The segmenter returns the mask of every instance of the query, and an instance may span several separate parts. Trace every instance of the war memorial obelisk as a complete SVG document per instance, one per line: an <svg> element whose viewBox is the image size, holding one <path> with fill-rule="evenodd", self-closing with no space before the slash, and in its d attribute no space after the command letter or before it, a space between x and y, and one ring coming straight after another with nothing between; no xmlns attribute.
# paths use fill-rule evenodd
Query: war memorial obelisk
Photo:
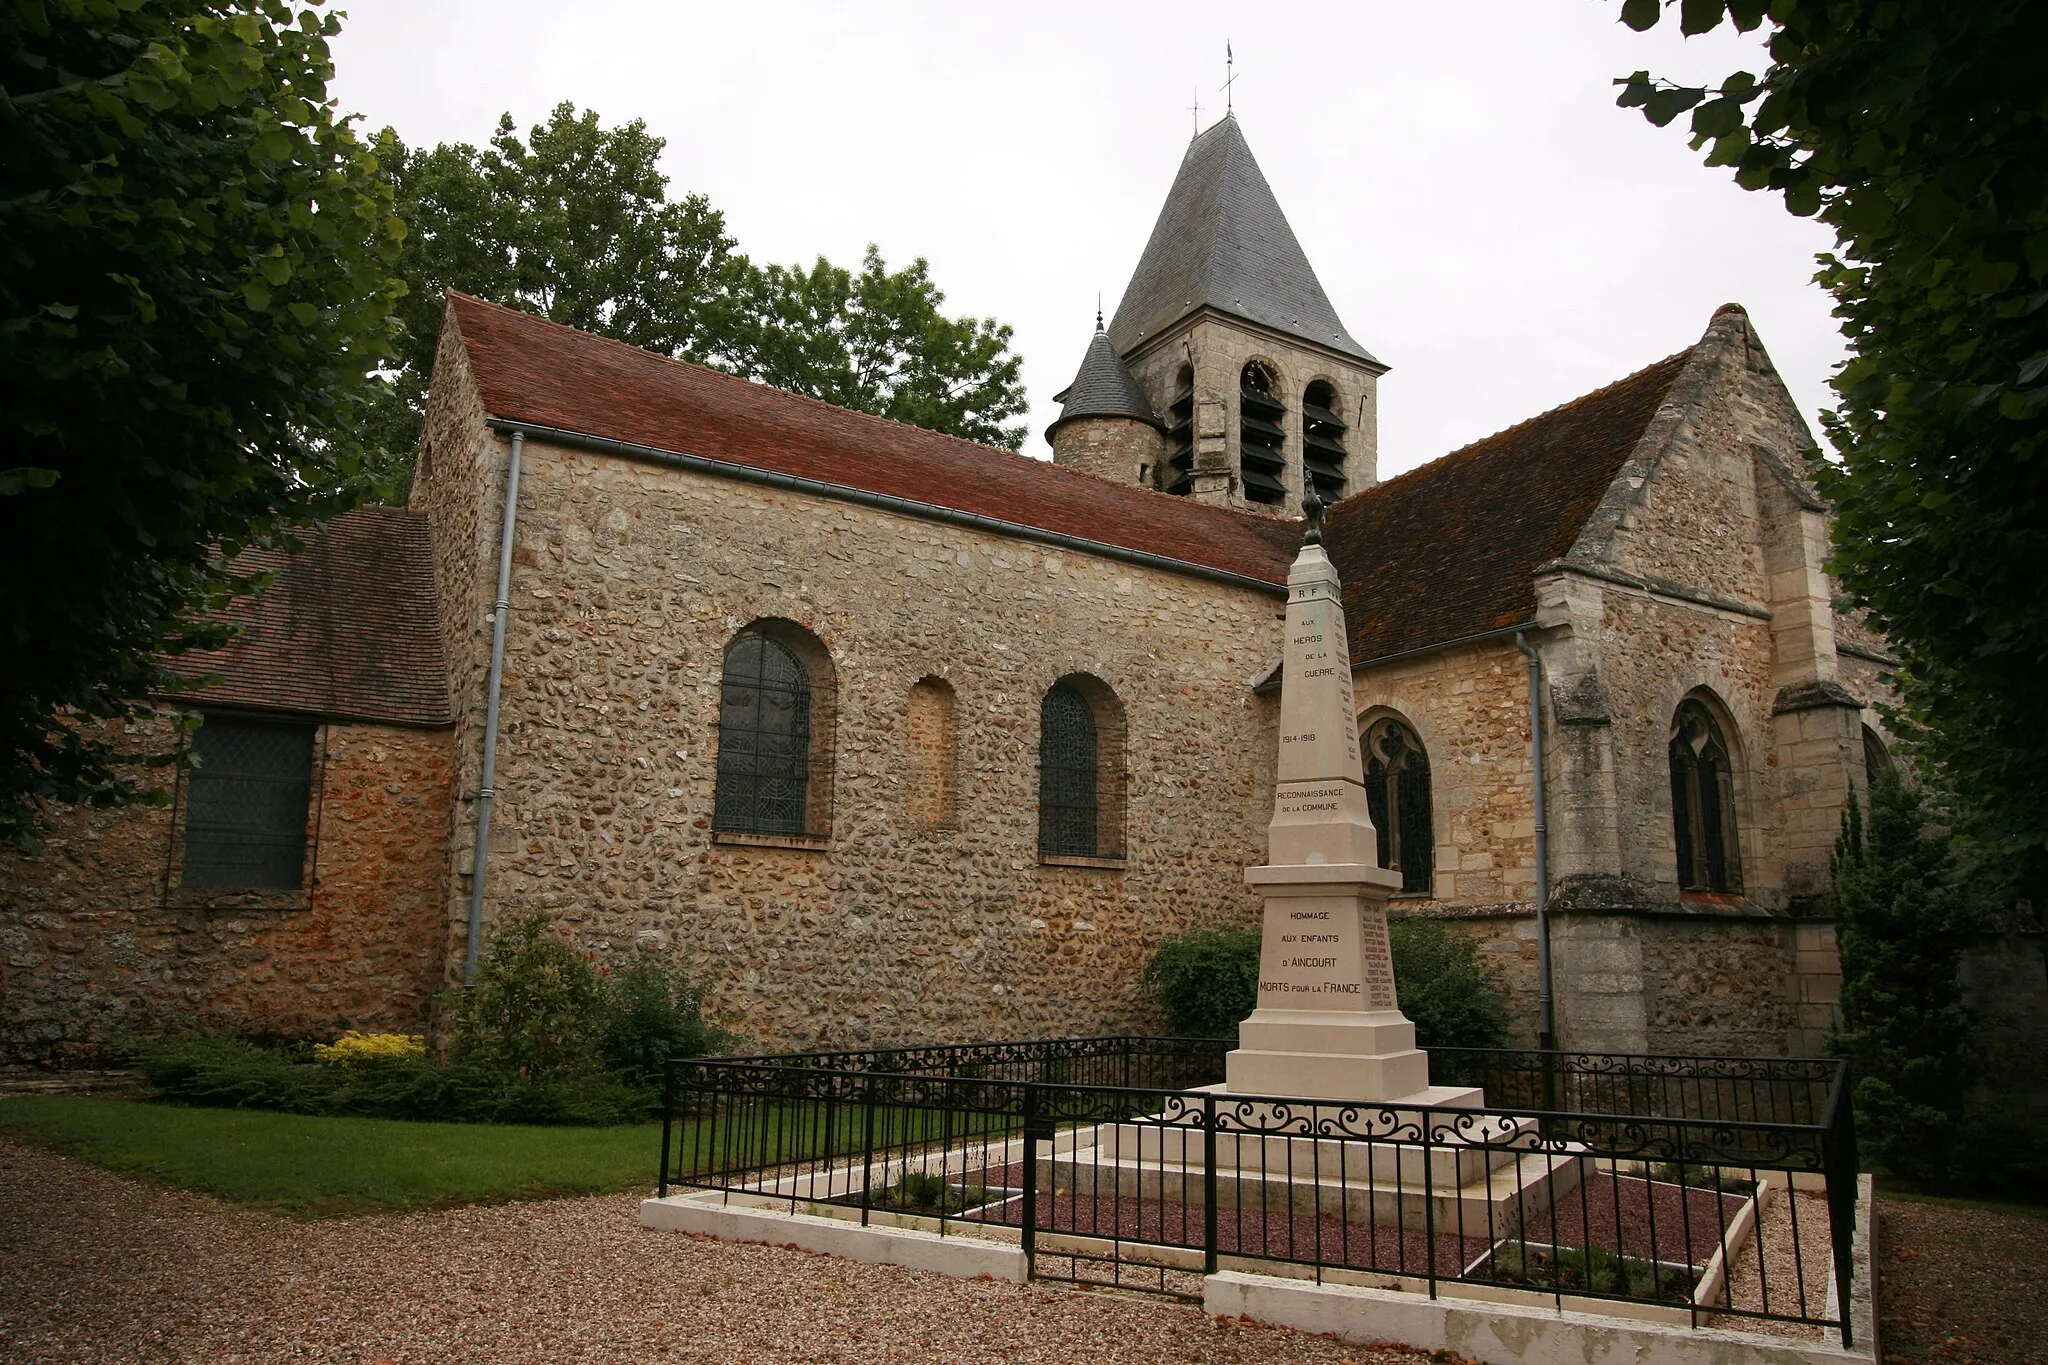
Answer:
<svg viewBox="0 0 2048 1365"><path fill-rule="evenodd" d="M1257 1009L1240 1027L1239 1047L1227 1055L1225 1092L1242 1094L1421 1105L1477 1105L1478 1090L1429 1086L1427 1054L1415 1047L1413 1025L1398 1007L1384 905L1400 876L1378 866L1377 839L1365 795L1343 604L1337 572L1320 542L1321 503L1310 503L1311 527L1289 574L1275 809L1269 828L1269 864L1246 869L1246 880L1265 896Z"/></svg>

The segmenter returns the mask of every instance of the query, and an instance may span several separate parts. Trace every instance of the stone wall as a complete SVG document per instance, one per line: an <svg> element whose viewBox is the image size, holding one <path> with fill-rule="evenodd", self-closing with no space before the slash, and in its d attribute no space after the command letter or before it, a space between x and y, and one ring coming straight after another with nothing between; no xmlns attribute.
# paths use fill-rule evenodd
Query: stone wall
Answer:
<svg viewBox="0 0 2048 1365"><path fill-rule="evenodd" d="M1305 388L1319 379L1330 383L1336 391L1345 432L1347 495L1377 483L1377 377L1372 370L1348 359L1220 315L1203 312L1193 322L1146 344L1126 359L1132 374L1158 412L1166 412L1177 390L1179 372L1192 359L1195 372L1195 466L1197 494L1205 497L1203 471L1214 470L1219 492L1211 500L1249 507L1238 478L1241 373L1246 363L1256 358L1271 366L1278 378L1278 393L1288 408L1284 417L1287 499L1270 510L1290 516L1299 515L1302 484L1301 402Z"/></svg>
<svg viewBox="0 0 2048 1365"><path fill-rule="evenodd" d="M1159 1026L1138 974L1165 935L1256 914L1241 869L1260 860L1271 799L1276 707L1250 690L1278 653L1281 601L1272 595L829 500L533 442L526 446L487 905L491 919L544 909L579 943L607 954L645 943L672 953L708 988L710 1010L761 1046L1031 1036ZM790 620L821 641L836 674L836 766L825 847L760 847L713 838L720 663L733 633L766 617ZM1102 680L1121 703L1127 727L1125 859L1096 866L1047 866L1038 859L1036 785L1039 703L1054 681L1077 672ZM953 690L954 819L927 818L931 703L926 678ZM456 866L466 869L476 742L466 741ZM447 914L458 920L464 896L458 875ZM495 567L482 554L468 571L481 582Z"/></svg>
<svg viewBox="0 0 2048 1365"><path fill-rule="evenodd" d="M1534 823L1525 661L1511 642L1495 640L1353 672L1361 733L1384 714L1404 719L1421 741L1429 761L1436 846L1432 901L1467 915L1491 907L1532 905L1535 885Z"/></svg>
<svg viewBox="0 0 2048 1365"><path fill-rule="evenodd" d="M310 891L262 900L179 889L173 882L173 809L62 810L44 851L33 857L0 853L0 1053L17 1060L61 1057L147 1030L193 1023L291 1036L330 1037L345 1027L416 1032L424 1027L447 945L441 915L452 775L447 732L332 723L317 732L316 787L309 809ZM171 744L169 725L160 723L143 741Z"/></svg>
<svg viewBox="0 0 2048 1365"><path fill-rule="evenodd" d="M1059 426L1052 436L1053 461L1118 483L1157 488L1162 486L1161 465L1167 454L1166 440L1154 426L1136 419L1110 416L1076 418Z"/></svg>

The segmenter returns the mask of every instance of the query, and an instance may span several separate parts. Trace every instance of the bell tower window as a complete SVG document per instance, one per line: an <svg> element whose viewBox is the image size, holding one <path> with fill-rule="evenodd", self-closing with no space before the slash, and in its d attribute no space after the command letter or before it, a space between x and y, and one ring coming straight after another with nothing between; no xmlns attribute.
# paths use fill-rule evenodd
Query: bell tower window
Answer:
<svg viewBox="0 0 2048 1365"><path fill-rule="evenodd" d="M1344 496L1346 481L1344 470L1346 425L1337 414L1339 400L1333 385L1319 379L1307 386L1303 396L1302 415L1304 487L1311 487L1325 504L1335 503Z"/></svg>
<svg viewBox="0 0 2048 1365"><path fill-rule="evenodd" d="M1240 474L1245 497L1255 504L1274 505L1283 502L1287 490L1282 480L1285 469L1285 405L1279 394L1278 378L1271 367L1261 360L1247 362L1241 373L1240 414Z"/></svg>
<svg viewBox="0 0 2048 1365"><path fill-rule="evenodd" d="M1194 368L1190 365L1183 365L1176 376L1174 392L1168 406L1166 435L1169 453L1167 464L1160 471L1161 481L1170 494L1185 495L1192 491L1192 473L1194 453Z"/></svg>

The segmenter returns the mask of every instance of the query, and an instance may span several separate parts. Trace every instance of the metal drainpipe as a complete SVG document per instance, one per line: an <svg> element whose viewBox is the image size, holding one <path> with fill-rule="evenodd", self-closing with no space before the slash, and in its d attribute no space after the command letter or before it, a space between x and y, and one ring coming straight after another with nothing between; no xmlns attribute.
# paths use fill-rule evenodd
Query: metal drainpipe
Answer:
<svg viewBox="0 0 2048 1365"><path fill-rule="evenodd" d="M493 639L487 689L487 709L464 958L464 984L473 984L479 956L489 830L494 796L496 753L502 677L509 611L509 599L524 433L515 429L511 434L511 449L502 522L497 592L493 616Z"/></svg>
<svg viewBox="0 0 2048 1365"><path fill-rule="evenodd" d="M1529 659L1529 686L1533 780L1536 871L1536 905L1539 957L1538 1007L1539 1011L1538 1041L1540 1050L1549 1051L1555 1047L1551 952L1549 922L1549 896L1542 698L1543 670L1539 652L1527 643L1525 632L1516 631L1515 645Z"/></svg>

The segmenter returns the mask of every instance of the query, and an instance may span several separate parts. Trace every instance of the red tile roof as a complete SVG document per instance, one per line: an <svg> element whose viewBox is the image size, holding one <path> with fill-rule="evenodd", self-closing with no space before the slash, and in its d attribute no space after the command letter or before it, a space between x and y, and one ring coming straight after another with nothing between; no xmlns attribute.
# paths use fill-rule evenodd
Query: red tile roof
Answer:
<svg viewBox="0 0 2048 1365"><path fill-rule="evenodd" d="M180 655L166 665L180 676L218 675L222 681L198 691L176 693L177 701L414 726L440 726L452 722L440 633L432 551L426 517L397 507L360 507L303 536L304 548L294 555L278 550L251 550L236 563L239 570L274 569L276 580L256 597L239 599L223 614L245 628L225 649Z"/></svg>
<svg viewBox="0 0 2048 1365"><path fill-rule="evenodd" d="M1344 587L1348 636L1354 662L1361 663L1524 623L1535 613L1534 572L1540 564L1565 556L1653 418L1691 353L1688 349L1609 386L1339 502L1328 512L1325 540Z"/></svg>
<svg viewBox="0 0 2048 1365"><path fill-rule="evenodd" d="M453 292L448 305L463 339L484 407L491 415L866 490L1120 547L1283 585L1300 528L1266 518L1114 482L1028 457L818 402Z"/></svg>

